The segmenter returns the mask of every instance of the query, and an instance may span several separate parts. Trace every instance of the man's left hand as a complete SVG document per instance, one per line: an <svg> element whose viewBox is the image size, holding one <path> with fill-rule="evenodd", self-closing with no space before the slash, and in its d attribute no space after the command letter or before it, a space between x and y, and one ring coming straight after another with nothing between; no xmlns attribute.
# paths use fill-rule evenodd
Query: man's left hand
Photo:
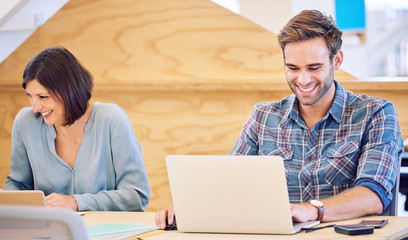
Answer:
<svg viewBox="0 0 408 240"><path fill-rule="evenodd" d="M290 207L292 219L292 220L296 222L304 222L316 220L318 217L318 215L317 208L309 203L292 204L291 202Z"/></svg>

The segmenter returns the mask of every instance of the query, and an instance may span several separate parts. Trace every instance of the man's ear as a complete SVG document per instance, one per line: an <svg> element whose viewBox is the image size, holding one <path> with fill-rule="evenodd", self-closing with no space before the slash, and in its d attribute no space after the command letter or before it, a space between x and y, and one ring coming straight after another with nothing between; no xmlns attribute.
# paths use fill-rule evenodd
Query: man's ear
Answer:
<svg viewBox="0 0 408 240"><path fill-rule="evenodd" d="M343 61L343 53L340 49L333 58L333 64L334 70L335 70L339 69Z"/></svg>

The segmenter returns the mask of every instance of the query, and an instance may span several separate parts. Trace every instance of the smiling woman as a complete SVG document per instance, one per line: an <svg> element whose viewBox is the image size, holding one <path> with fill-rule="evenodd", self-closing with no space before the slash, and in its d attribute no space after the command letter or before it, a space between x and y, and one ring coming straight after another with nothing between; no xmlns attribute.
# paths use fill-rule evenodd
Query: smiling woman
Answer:
<svg viewBox="0 0 408 240"><path fill-rule="evenodd" d="M25 107L18 114L14 122L12 133L12 148L10 172L4 187L5 190L41 190L46 194L47 207L64 208L81 211L88 210L144 211L149 201L150 195L150 189L141 150L134 134L132 126L125 112L117 105L97 102L93 103L89 102L93 85L93 80L91 75L66 48L54 47L43 50L39 53L28 63L24 72L22 85L30 99L31 107Z"/></svg>
<svg viewBox="0 0 408 240"><path fill-rule="evenodd" d="M61 103L66 110L62 126L71 125L83 115L89 107L88 104L91 94L93 86L93 80L91 74L87 71L69 51L63 48L48 48L36 55L27 65L23 75L23 81L22 86L26 90L30 97L30 101L33 101L33 97L37 97L41 99L47 98L51 96L57 99L56 104ZM37 96L31 96L27 89L27 85L33 80L37 80L39 84L35 85L37 92ZM33 112L39 112L35 107L39 106L32 103L33 107Z"/></svg>
<svg viewBox="0 0 408 240"><path fill-rule="evenodd" d="M35 79L30 81L26 85L26 90L27 94L30 98L30 102L32 106L32 111L37 114L38 118L40 114L43 116L45 124L52 125L56 124L59 125L64 125L65 120L64 119L64 107L58 99L56 99L48 93L48 90Z"/></svg>

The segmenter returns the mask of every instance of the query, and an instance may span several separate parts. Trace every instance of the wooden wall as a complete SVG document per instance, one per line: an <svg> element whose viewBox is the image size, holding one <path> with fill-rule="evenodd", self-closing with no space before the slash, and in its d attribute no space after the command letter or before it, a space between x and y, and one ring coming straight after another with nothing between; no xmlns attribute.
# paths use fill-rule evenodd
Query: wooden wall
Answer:
<svg viewBox="0 0 408 240"><path fill-rule="evenodd" d="M40 50L50 46L61 45L71 50L95 77L95 86L92 101L113 102L123 107L132 122L135 133L144 148L144 158L152 190L148 211L154 211L171 203L164 158L169 154L227 154L231 149L255 103L261 101L276 101L290 94L284 76L281 51L277 43L275 35L213 3L209 0L86 0L71 0L58 13L42 26L0 66L0 142L0 186L4 183L9 171L11 144L11 128L17 112L24 106L30 105L20 85L25 64ZM341 71L336 71L336 77L346 89L391 99L397 107L405 137L408 132L408 111L404 99L408 86L407 82L362 82Z"/></svg>

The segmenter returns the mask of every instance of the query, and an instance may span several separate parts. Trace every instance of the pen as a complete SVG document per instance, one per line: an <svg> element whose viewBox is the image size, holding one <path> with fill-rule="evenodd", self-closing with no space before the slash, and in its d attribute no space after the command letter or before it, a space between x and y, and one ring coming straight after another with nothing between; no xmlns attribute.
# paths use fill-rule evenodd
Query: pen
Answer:
<svg viewBox="0 0 408 240"><path fill-rule="evenodd" d="M333 224L331 225L330 225L319 227L306 228L302 228L301 230L305 230L306 233L311 232L313 231L322 229L331 227L335 227L337 225Z"/></svg>

